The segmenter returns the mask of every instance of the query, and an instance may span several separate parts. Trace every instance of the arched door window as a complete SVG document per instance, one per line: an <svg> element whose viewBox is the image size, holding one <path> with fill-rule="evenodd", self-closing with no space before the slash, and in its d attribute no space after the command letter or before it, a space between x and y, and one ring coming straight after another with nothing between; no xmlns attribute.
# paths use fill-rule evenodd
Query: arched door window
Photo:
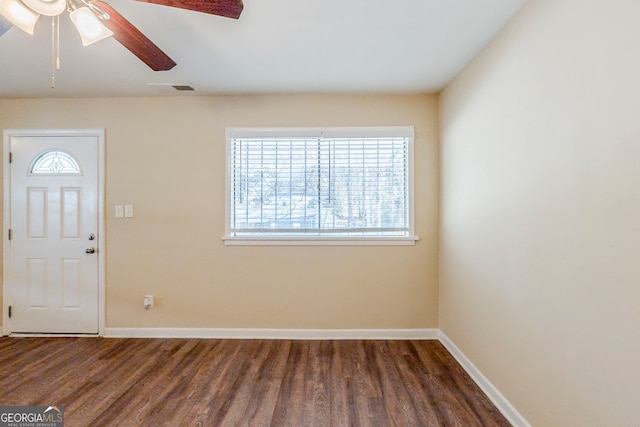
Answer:
<svg viewBox="0 0 640 427"><path fill-rule="evenodd" d="M73 156L66 152L59 150L51 150L43 153L34 160L30 169L30 174L81 174L80 166Z"/></svg>

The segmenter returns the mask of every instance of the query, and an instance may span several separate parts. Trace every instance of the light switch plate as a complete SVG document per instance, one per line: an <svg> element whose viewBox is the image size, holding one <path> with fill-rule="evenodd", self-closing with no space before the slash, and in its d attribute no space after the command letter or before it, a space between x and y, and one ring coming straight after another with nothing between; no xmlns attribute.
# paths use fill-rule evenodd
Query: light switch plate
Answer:
<svg viewBox="0 0 640 427"><path fill-rule="evenodd" d="M146 309L150 309L154 308L154 296L152 295L145 295L144 298L144 308Z"/></svg>
<svg viewBox="0 0 640 427"><path fill-rule="evenodd" d="M124 210L123 205L115 205L115 217L118 218L123 218L124 216Z"/></svg>
<svg viewBox="0 0 640 427"><path fill-rule="evenodd" d="M134 217L134 209L133 205L129 205L131 204L127 205L124 205L124 215L126 218L130 218Z"/></svg>

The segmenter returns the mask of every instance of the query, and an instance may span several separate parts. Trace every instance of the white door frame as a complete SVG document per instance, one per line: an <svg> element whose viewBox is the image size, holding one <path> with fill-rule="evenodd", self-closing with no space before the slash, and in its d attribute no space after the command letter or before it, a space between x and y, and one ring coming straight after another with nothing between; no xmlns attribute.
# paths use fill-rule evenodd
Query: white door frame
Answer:
<svg viewBox="0 0 640 427"><path fill-rule="evenodd" d="M104 203L105 171L104 129L6 129L3 133L3 222L3 302L2 313L3 325L0 329L7 336L11 330L8 308L11 303L11 246L7 235L11 224L11 177L9 163L10 140L12 136L54 136L71 137L84 136L97 137L98 141L98 238L97 246L98 266L98 336L104 336L105 324L105 251Z"/></svg>

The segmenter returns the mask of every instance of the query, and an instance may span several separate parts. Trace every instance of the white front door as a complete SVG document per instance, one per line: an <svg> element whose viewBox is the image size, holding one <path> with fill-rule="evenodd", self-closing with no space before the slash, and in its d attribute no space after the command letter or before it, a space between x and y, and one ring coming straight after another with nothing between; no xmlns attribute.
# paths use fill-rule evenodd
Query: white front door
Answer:
<svg viewBox="0 0 640 427"><path fill-rule="evenodd" d="M9 321L11 333L68 333L97 334L99 326L99 275L98 271L99 191L99 151L98 136L53 135L10 135L9 147L11 153L10 174L10 294L11 316Z"/></svg>

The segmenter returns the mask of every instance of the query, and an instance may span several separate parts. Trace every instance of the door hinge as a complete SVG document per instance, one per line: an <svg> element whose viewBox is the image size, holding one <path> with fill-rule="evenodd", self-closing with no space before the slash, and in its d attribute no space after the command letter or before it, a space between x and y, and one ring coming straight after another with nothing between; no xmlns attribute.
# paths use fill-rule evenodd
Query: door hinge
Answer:
<svg viewBox="0 0 640 427"><path fill-rule="evenodd" d="M13 306L9 305L8 310L8 317L11 318L12 316L12 307Z"/></svg>
<svg viewBox="0 0 640 427"><path fill-rule="evenodd" d="M13 234L13 233L12 229L8 229L8 240L12 240Z"/></svg>
<svg viewBox="0 0 640 427"><path fill-rule="evenodd" d="M9 152L9 160L8 158L9 163L13 163L12 162L13 155L12 152Z"/></svg>

